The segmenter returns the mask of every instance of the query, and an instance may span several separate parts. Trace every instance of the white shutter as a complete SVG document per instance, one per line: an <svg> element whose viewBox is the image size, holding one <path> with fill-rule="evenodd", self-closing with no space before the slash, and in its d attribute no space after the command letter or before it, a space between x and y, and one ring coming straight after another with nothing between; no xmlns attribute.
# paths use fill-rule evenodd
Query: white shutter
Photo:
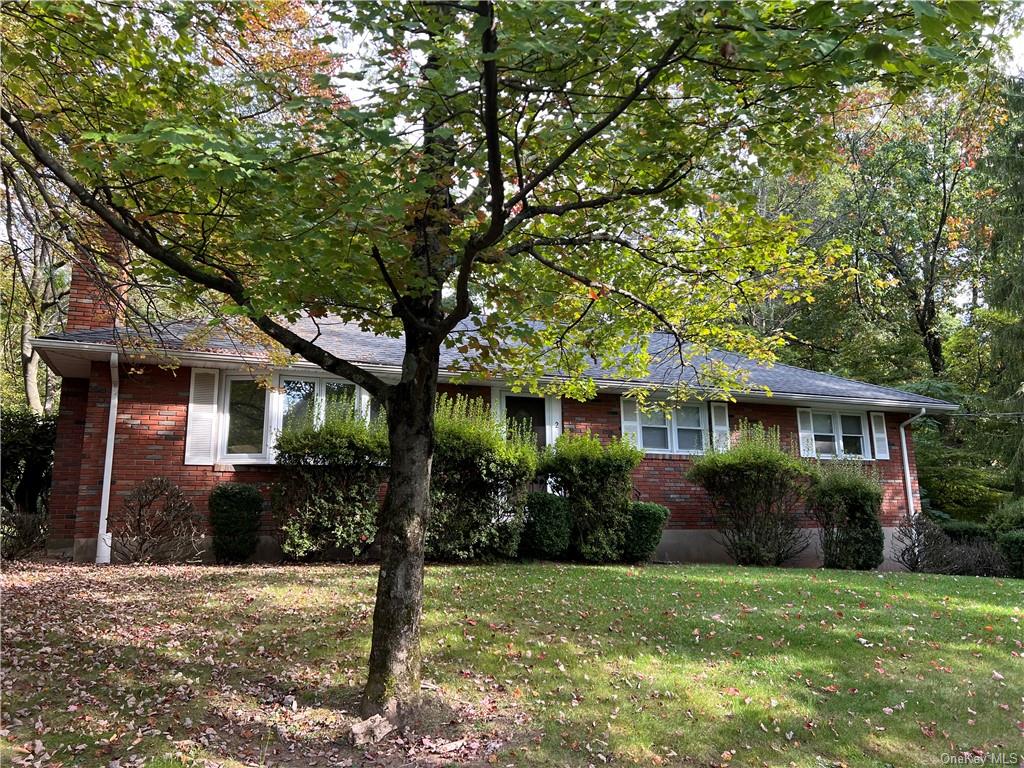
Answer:
<svg viewBox="0 0 1024 768"><path fill-rule="evenodd" d="M721 452L728 451L731 446L731 432L728 419L728 407L726 403L711 403L710 408L711 416L712 438L712 444L715 451Z"/></svg>
<svg viewBox="0 0 1024 768"><path fill-rule="evenodd" d="M884 413L872 412L870 417L873 439L874 457L877 459L890 459L889 447L886 430L885 417Z"/></svg>
<svg viewBox="0 0 1024 768"><path fill-rule="evenodd" d="M801 409L797 409L800 449L800 455L803 457L816 457L812 413L810 409Z"/></svg>
<svg viewBox="0 0 1024 768"><path fill-rule="evenodd" d="M642 447L640 441L637 406L635 400L622 396L620 400L621 405L620 409L621 415L621 432L623 439L631 442L636 447Z"/></svg>
<svg viewBox="0 0 1024 768"><path fill-rule="evenodd" d="M545 397L545 425L547 445L554 445L558 438L562 432L562 406L560 397L550 395Z"/></svg>
<svg viewBox="0 0 1024 768"><path fill-rule="evenodd" d="M217 393L218 371L193 368L191 374L191 382L185 444L185 464L196 465L209 465L215 463L215 443L217 428Z"/></svg>

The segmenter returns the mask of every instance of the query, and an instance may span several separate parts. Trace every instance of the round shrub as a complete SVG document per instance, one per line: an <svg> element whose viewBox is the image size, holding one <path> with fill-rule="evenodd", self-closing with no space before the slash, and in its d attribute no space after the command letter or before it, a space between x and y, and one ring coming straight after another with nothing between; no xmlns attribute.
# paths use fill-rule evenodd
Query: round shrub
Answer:
<svg viewBox="0 0 1024 768"><path fill-rule="evenodd" d="M822 465L815 485L810 494L809 501L811 510L820 527L821 544L825 568L867 570L877 568L884 560L884 535L880 517L882 490L878 481L864 472L860 463L835 462Z"/></svg>
<svg viewBox="0 0 1024 768"><path fill-rule="evenodd" d="M257 545L263 504L263 497L255 486L241 483L222 483L214 488L209 497L209 506L214 554L218 562L226 563L243 562L251 557Z"/></svg>
<svg viewBox="0 0 1024 768"><path fill-rule="evenodd" d="M113 555L116 562L149 563L199 562L202 553L201 518L195 511L194 506L177 485L162 477L153 477L137 485L125 498L119 509L112 514L110 523L113 534Z"/></svg>
<svg viewBox="0 0 1024 768"><path fill-rule="evenodd" d="M710 453L696 459L688 477L706 490L714 512L715 522L727 553L740 565L777 566L796 556L807 547L807 536L803 530L799 510L813 477L813 470L807 463L782 450L777 429L766 430L761 424L741 424L738 440L729 451Z"/></svg>
<svg viewBox="0 0 1024 768"><path fill-rule="evenodd" d="M521 540L520 551L522 556L550 559L562 558L569 548L571 531L571 521L569 503L565 498L554 494L539 492L532 492L527 496L526 507L526 523Z"/></svg>
<svg viewBox="0 0 1024 768"><path fill-rule="evenodd" d="M997 538L998 545L1005 559L1007 569L1013 578L1024 579L1024 529L1014 529L999 534Z"/></svg>
<svg viewBox="0 0 1024 768"><path fill-rule="evenodd" d="M621 559L629 521L629 505L632 499L632 472L643 458L643 454L627 442L614 440L604 446L598 437L588 433L563 433L553 446L546 449L541 459L541 474L550 479L556 491L567 499L570 506L572 525L569 554L589 562L613 562Z"/></svg>
<svg viewBox="0 0 1024 768"><path fill-rule="evenodd" d="M624 559L631 562L640 562L648 560L652 556L660 541L664 525L669 515L669 510L662 505L650 502L633 502L630 506L630 519L623 550Z"/></svg>

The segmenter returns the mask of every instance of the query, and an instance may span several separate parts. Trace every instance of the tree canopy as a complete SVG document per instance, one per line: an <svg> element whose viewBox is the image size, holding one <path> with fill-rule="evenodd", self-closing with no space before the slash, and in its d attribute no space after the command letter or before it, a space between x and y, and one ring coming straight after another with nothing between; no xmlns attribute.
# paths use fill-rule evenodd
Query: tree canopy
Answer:
<svg viewBox="0 0 1024 768"><path fill-rule="evenodd" d="M284 349L367 388L387 405L392 470L381 518L381 568L364 712L388 712L417 697L424 526L433 442L433 407L441 345L456 346L471 377L501 372L514 383L585 397L594 386L580 375L595 359L627 377L647 370L649 333L664 331L681 374L699 353L714 345L770 360L783 338L745 324L744 307L807 297L834 264L835 248L804 246L804 227L792 217L758 215L754 180L811 170L830 155L833 112L854 86L883 86L899 102L918 87L964 81L963 61L987 61L1002 6L990 2L860 2L398 3L175 3L140 0L97 4L5 3L3 151L44 197L53 187L67 191L73 211L48 194L55 215L77 225L84 209L132 245L135 290L159 294L172 311L244 317ZM290 330L299 317L350 321L377 333L405 336L405 362L398 381L387 381ZM704 383L736 385L736 373L719 367ZM552 369L564 378L540 381Z"/></svg>

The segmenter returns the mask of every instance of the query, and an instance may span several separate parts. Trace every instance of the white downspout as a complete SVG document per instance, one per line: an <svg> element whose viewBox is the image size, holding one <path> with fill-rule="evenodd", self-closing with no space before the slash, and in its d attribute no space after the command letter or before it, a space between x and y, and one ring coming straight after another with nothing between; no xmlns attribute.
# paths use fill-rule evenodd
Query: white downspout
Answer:
<svg viewBox="0 0 1024 768"><path fill-rule="evenodd" d="M904 484L907 503L907 507L908 519L913 520L916 516L913 491L912 479L908 455L906 433L905 428L926 414L926 409L922 407L920 412L900 424L899 427Z"/></svg>
<svg viewBox="0 0 1024 768"><path fill-rule="evenodd" d="M119 391L119 381L118 352L112 352L110 358L110 368L111 384L102 487L95 563L100 564L109 564L111 556L111 536L107 529L108 514L109 510L112 479L112 469Z"/></svg>

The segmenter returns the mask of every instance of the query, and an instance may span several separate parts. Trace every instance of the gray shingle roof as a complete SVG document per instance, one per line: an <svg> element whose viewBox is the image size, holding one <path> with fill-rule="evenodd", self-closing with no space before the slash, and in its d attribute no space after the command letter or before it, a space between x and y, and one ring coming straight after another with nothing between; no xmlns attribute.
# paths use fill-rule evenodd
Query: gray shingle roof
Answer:
<svg viewBox="0 0 1024 768"><path fill-rule="evenodd" d="M710 361L719 361L749 373L748 385L757 390L767 389L776 397L799 398L884 404L904 408L930 407L945 410L956 408L952 403L900 390L782 364L765 366L735 353L716 351L693 360L694 370L681 371L677 361L673 363L665 338L654 335L650 344L656 360L644 380L625 380L610 370L595 365L587 371L587 376L611 385L643 384L674 385L682 380L692 384L697 380L701 366ZM126 348L164 349L173 353L208 352L222 354L226 357L263 357L267 352L258 346L244 346L219 329L210 331L195 323L178 322L142 334L106 328L45 336L43 340L89 344L114 345ZM309 339L316 337L317 343L331 353L357 364L397 368L401 366L404 347L403 339L373 335L351 324L329 319L319 321L303 320L291 325L294 331ZM450 371L459 371L463 357L454 349L442 349L441 368Z"/></svg>

